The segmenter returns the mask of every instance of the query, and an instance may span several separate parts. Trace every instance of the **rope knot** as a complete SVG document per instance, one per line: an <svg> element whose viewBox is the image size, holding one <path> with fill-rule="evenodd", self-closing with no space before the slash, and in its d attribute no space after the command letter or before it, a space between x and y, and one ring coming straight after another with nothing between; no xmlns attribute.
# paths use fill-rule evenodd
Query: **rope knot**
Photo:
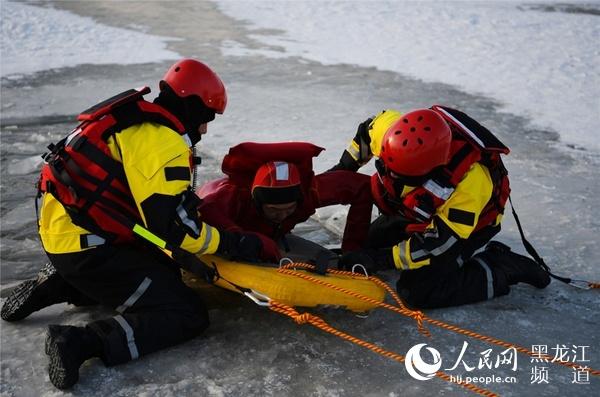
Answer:
<svg viewBox="0 0 600 397"><path fill-rule="evenodd" d="M301 314L298 314L294 316L293 315L293 320L298 324L300 325L305 324L310 322L311 318L312 317L310 313L305 313Z"/></svg>
<svg viewBox="0 0 600 397"><path fill-rule="evenodd" d="M429 330L424 327L423 322L425 315L422 311L412 311L414 312L410 315L417 321L418 330L420 333L428 337L431 337Z"/></svg>

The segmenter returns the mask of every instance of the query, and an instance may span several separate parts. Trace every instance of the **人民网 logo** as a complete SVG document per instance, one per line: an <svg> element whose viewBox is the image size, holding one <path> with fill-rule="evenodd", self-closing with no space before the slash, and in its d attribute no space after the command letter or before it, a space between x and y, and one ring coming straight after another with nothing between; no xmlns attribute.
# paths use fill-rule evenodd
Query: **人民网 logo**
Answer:
<svg viewBox="0 0 600 397"><path fill-rule="evenodd" d="M442 364L441 357L439 351L431 347L426 348L432 356L433 362L432 364L425 362L421 356L421 350L427 344L422 343L414 346L408 351L405 360L405 366L409 374L414 378L418 380L430 380L440 368Z"/></svg>

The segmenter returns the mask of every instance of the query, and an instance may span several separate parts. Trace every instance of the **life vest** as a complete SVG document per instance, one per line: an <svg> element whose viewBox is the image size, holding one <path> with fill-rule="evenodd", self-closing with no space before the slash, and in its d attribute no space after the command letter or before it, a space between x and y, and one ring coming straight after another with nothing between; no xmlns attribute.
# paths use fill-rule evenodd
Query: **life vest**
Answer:
<svg viewBox="0 0 600 397"><path fill-rule="evenodd" d="M450 154L450 161L422 185L416 188L401 198L392 197L385 185L392 183L391 177L375 173L370 180L375 203L384 214L390 214L399 213L415 223L407 225L407 232L415 232L424 231L429 224L438 207L442 206L452 194L457 186L474 163L478 162L488 168L493 184L492 196L481 213L474 231L494 223L498 216L504 212L504 207L510 193L508 174L500 156L502 154L508 154L510 150L487 129L464 113L454 109L436 105L430 108L440 114L449 125L452 131L452 138Z"/></svg>
<svg viewBox="0 0 600 397"><path fill-rule="evenodd" d="M295 164L299 172L302 185L305 186L309 185L314 176L312 158L317 156L325 149L309 143L302 142L264 143L246 142L232 147L224 158L222 164L222 171L230 178L231 182L239 186L251 186L257 171L263 164L273 161L280 161Z"/></svg>
<svg viewBox="0 0 600 397"><path fill-rule="evenodd" d="M82 112L78 117L80 124L66 137L59 142L48 146L50 152L43 155L45 161L38 184L38 197L43 193L50 193L64 206L74 223L104 238L110 243L121 243L135 240L131 228L132 223L141 223L141 217L129 187L122 163L112 158L107 141L112 135L131 126L147 122L154 122L168 127L180 133L189 142L182 123L162 107L144 100L142 96L150 92L150 88L144 87L138 89L131 89L106 100Z"/></svg>
<svg viewBox="0 0 600 397"><path fill-rule="evenodd" d="M325 149L309 143L301 142L263 143L245 142L231 148L223 160L221 169L228 177L208 182L196 190L196 194L201 198L206 197L217 191L225 184L230 183L235 185L239 188L244 188L250 190L257 171L263 164L273 161L281 161L292 163L297 167L302 185L309 183L314 176L312 158L317 156Z"/></svg>
<svg viewBox="0 0 600 397"><path fill-rule="evenodd" d="M219 226L233 223L244 229L255 231L276 238L288 233L297 224L305 221L315 212L316 204L315 200L318 196L312 164L312 158L318 155L324 149L309 143L299 142L263 143L245 142L230 148L229 152L224 158L222 164L222 170L227 177L206 184L196 191L197 195L202 198L204 204L199 207L202 213L205 204L209 206L219 196L219 206L231 209L231 213L237 214L235 219L230 219L220 211L206 211L203 216L209 224ZM259 207L252 198L251 188L257 171L264 163L279 161L294 164L298 171L303 197L296 211L280 224L275 225L264 218ZM230 189L230 193L224 193Z"/></svg>

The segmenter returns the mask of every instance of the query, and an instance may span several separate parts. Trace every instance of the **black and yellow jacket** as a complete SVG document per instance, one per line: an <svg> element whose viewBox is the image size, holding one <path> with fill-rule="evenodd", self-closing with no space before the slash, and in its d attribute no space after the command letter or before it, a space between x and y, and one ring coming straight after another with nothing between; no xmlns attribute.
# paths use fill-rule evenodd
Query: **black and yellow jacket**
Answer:
<svg viewBox="0 0 600 397"><path fill-rule="evenodd" d="M134 201L144 226L152 232L173 244L191 253L215 253L219 245L220 237L218 230L201 221L195 208L185 204L195 199L194 193L190 191L191 175L191 150L188 143L179 133L163 125L151 122L145 122L122 130L111 135L107 141L112 158L121 163ZM51 193L44 193L41 198L39 218L39 232L44 249L49 253L56 254L79 252L104 243L104 239L79 226L75 225L63 205Z"/></svg>
<svg viewBox="0 0 600 397"><path fill-rule="evenodd" d="M392 250L395 266L401 270L415 269L441 261L460 261L462 247L464 242L472 237L478 223L479 217L492 196L493 186L489 171L485 166L479 163L474 163L445 203L436 209L431 221L424 232L418 232L412 233L410 238L395 245ZM414 187L405 187L401 195L402 198L411 191ZM501 221L501 215L496 220L496 225Z"/></svg>
<svg viewBox="0 0 600 397"><path fill-rule="evenodd" d="M461 261L461 251L465 241L472 237L480 215L492 197L494 185L488 168L480 163L474 163L464 176L448 199L436 209L430 223L424 232L413 232L408 239L400 241L392 248L394 265L401 270L415 269L435 263ZM339 164L333 169L357 170L368 162L374 156L378 158L383 138L389 127L401 117L403 113L388 108L359 126L357 133L343 154ZM416 188L405 186L401 194L401 199ZM499 225L501 218L500 214L491 226Z"/></svg>

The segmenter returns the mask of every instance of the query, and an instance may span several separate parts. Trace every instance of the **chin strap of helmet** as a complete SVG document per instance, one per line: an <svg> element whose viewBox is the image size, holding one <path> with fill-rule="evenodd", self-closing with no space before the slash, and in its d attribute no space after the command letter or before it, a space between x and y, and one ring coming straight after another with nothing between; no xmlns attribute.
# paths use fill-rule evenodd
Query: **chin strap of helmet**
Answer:
<svg viewBox="0 0 600 397"><path fill-rule="evenodd" d="M191 160L192 172L192 191L197 191L197 189L200 185L200 179L199 167L202 162L202 158L197 147L198 146L192 146L192 156Z"/></svg>

